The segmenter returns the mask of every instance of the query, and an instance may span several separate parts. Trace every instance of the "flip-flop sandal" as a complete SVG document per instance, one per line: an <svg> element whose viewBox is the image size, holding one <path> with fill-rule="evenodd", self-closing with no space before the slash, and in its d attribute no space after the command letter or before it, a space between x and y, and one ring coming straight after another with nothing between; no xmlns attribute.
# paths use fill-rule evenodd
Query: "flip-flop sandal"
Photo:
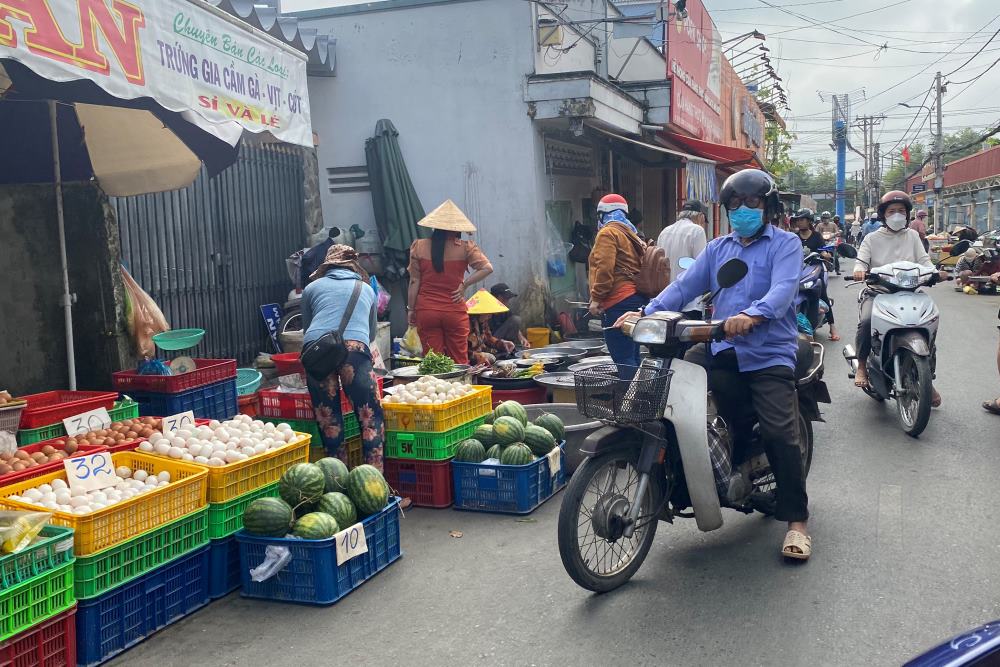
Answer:
<svg viewBox="0 0 1000 667"><path fill-rule="evenodd" d="M996 415L1000 415L1000 399L994 399L996 400L985 402L981 405L985 410L991 413Z"/></svg>
<svg viewBox="0 0 1000 667"><path fill-rule="evenodd" d="M841 337L838 335L832 335L829 337L829 341L833 342L837 342L841 340Z"/></svg>
<svg viewBox="0 0 1000 667"><path fill-rule="evenodd" d="M797 560L808 560L811 555L811 537L797 530L790 530L786 533L781 552L784 557Z"/></svg>
<svg viewBox="0 0 1000 667"><path fill-rule="evenodd" d="M870 384L867 379L862 379L855 377L854 385L858 388L865 389L870 389Z"/></svg>

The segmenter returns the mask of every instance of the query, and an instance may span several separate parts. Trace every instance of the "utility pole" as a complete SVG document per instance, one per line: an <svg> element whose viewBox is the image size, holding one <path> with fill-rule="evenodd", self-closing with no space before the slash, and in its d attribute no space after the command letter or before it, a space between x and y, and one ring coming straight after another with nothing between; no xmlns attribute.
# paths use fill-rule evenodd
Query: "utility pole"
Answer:
<svg viewBox="0 0 1000 667"><path fill-rule="evenodd" d="M943 152L942 95L946 90L942 83L942 76L939 70L935 77L936 107L937 125L935 139L935 152L934 205L933 209L934 217L932 228L935 232L943 230L943 221L941 217L941 194L943 187Z"/></svg>

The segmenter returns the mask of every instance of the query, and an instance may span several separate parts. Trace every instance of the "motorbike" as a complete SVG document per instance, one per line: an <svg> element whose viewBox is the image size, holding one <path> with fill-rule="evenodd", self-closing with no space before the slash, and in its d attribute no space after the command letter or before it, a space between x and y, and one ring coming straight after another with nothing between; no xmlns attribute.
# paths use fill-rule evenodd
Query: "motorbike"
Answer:
<svg viewBox="0 0 1000 667"><path fill-rule="evenodd" d="M612 590L626 583L641 566L648 553L660 521L671 523L677 518L693 518L701 531L713 531L723 526L722 507L745 513L774 511L774 478L755 424L742 451L732 451L730 480L746 481L722 490L713 469L715 448L730 441L724 422L716 411L704 367L684 360L683 353L695 344L705 344L725 338L723 319L688 319L680 312L659 312L647 317L628 317L621 331L650 350L639 369L609 365L576 372L577 406L586 415L606 424L586 438L580 448L585 460L575 472L564 495L558 518L558 541L561 560L569 576L581 587L598 593ZM813 422L822 420L817 403L831 400L822 379L824 368L823 346L801 340L795 376L798 396L801 464L807 475L813 455ZM720 291L738 283L747 274L747 265L736 257L720 267L717 276L719 288L704 301L707 308Z"/></svg>
<svg viewBox="0 0 1000 667"><path fill-rule="evenodd" d="M799 284L799 291L796 301L797 313L803 314L808 320L812 331L803 331L811 336L824 325L829 323L829 313L833 304L831 298L825 310L821 309L820 302L823 294L827 291L831 267L828 259L823 257L821 253L832 253L836 250L834 246L824 246L817 252L810 252L804 248L803 266Z"/></svg>
<svg viewBox="0 0 1000 667"><path fill-rule="evenodd" d="M878 403L891 398L896 401L898 420L903 431L912 437L917 437L926 428L930 415L936 359L936 337L940 313L933 300L922 288L932 286L942 280L937 269L906 261L868 269L864 281L868 290L876 293L872 308L871 329L872 349L866 364L870 385L863 390ZM850 368L849 377L855 377L859 364L854 345L846 345L842 353ZM843 257L856 258L858 253L849 246L841 246L838 250ZM969 242L961 242L951 251L957 255L966 251ZM859 301L864 298L865 290L861 291Z"/></svg>

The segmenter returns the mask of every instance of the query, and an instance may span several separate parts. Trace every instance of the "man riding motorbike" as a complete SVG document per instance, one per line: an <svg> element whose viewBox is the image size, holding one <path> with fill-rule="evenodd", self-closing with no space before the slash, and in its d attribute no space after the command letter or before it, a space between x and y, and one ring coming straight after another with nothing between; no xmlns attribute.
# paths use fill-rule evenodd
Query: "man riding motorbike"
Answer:
<svg viewBox="0 0 1000 667"><path fill-rule="evenodd" d="M842 230L839 223L839 217L831 217L830 211L825 211L820 215L821 221L815 225L815 231L820 234L824 241L824 245L835 245L838 239L842 234ZM839 255L833 254L834 269L835 275L840 275Z"/></svg>
<svg viewBox="0 0 1000 667"><path fill-rule="evenodd" d="M803 246L807 248L812 252L818 252L824 260L830 260L830 253L819 251L826 243L818 232L812 230L813 212L807 208L802 208L791 216L792 231L797 232ZM830 325L830 340L834 342L841 340L834 321L831 301L828 295L826 285L824 284L820 297L830 308L827 319ZM810 310L807 314L811 323L818 328L821 323L818 316L819 303L810 304Z"/></svg>
<svg viewBox="0 0 1000 667"><path fill-rule="evenodd" d="M886 193L881 199L876 216L884 225L877 230L866 235L858 251L853 274L854 281L864 281L866 272L872 268L903 261L909 261L929 267L933 266L917 232L908 227L913 206L910 197L904 192L896 190ZM866 362L871 350L871 328L872 306L875 293L869 289L865 289L860 307L856 344L858 367L855 377L855 385L861 389L869 385ZM932 387L932 406L937 407L941 405L941 395Z"/></svg>
<svg viewBox="0 0 1000 667"><path fill-rule="evenodd" d="M775 181L765 172L747 168L727 178L721 190L721 202L726 208L733 233L712 241L689 269L639 312L647 315L660 311L679 311L694 298L712 288L712 278L726 261L738 257L750 267L746 280L720 292L715 303L714 317L725 320L726 341L692 348L684 358L707 367L708 383L738 448L749 439L755 413L764 447L776 481L776 519L789 523L781 552L784 557L805 560L811 555L811 539L807 534L808 502L799 445L798 414L794 377L798 340L793 301L797 293L802 263L801 242L795 235L776 228L782 210ZM615 325L622 326L624 315Z"/></svg>

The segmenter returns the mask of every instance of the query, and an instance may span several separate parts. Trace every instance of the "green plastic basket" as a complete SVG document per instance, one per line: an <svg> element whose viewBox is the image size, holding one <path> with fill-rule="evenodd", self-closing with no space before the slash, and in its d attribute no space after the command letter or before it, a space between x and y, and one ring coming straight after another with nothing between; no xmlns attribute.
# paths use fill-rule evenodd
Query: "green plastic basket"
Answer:
<svg viewBox="0 0 1000 667"><path fill-rule="evenodd" d="M73 532L71 528L48 524L28 547L17 553L0 555L0 590L8 589L34 577L73 561Z"/></svg>
<svg viewBox="0 0 1000 667"><path fill-rule="evenodd" d="M18 444L22 446L42 441L66 436L66 432L62 422L33 429L24 429L17 432ZM139 417L139 405L128 397L116 403L109 412L112 422Z"/></svg>
<svg viewBox="0 0 1000 667"><path fill-rule="evenodd" d="M48 619L71 608L75 603L73 579L74 575L74 565L72 560L57 568L31 578L11 588L0 590L0 641L3 641Z"/></svg>
<svg viewBox="0 0 1000 667"><path fill-rule="evenodd" d="M281 418L261 417L262 421L276 424L285 423L289 424L293 431L310 434L312 437L312 443L322 443L318 425L314 420L298 420ZM344 438L348 440L359 436L361 432L359 422L356 415L352 413L343 414L344 426Z"/></svg>
<svg viewBox="0 0 1000 667"><path fill-rule="evenodd" d="M237 368L237 396L244 396L254 394L260 386L262 381L262 375L258 370L251 368Z"/></svg>
<svg viewBox="0 0 1000 667"><path fill-rule="evenodd" d="M278 482L263 487L223 503L210 503L208 509L208 537L213 540L228 537L242 528L242 515L247 506L256 499L264 497L278 497Z"/></svg>
<svg viewBox="0 0 1000 667"><path fill-rule="evenodd" d="M176 558L208 544L208 509L202 509L90 556L76 558L75 568L75 592L78 599L97 597L111 589L128 582Z"/></svg>
<svg viewBox="0 0 1000 667"><path fill-rule="evenodd" d="M436 461L446 460L453 457L458 443L472 436L475 430L486 421L484 416L463 425L444 432L408 432L386 431L384 456L394 458L403 458Z"/></svg>

